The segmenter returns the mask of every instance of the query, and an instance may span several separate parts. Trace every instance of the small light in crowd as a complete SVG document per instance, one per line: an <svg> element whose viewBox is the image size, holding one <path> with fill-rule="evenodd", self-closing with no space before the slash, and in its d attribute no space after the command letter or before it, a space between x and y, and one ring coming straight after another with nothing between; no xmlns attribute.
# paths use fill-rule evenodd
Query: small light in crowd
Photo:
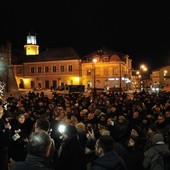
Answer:
<svg viewBox="0 0 170 170"><path fill-rule="evenodd" d="M60 133L64 133L66 128L66 126L62 124L60 125L59 125L58 129Z"/></svg>

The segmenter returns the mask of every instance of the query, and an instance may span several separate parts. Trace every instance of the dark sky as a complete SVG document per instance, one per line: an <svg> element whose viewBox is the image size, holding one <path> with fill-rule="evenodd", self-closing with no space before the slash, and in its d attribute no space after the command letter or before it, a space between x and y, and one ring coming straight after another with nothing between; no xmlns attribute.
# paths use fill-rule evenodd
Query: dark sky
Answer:
<svg viewBox="0 0 170 170"><path fill-rule="evenodd" d="M7 2L0 6L0 43L9 40L12 42L13 48L20 49L24 49L24 45L26 44L26 37L29 32L36 33L38 45L40 46L40 51L46 48L54 48L70 46L76 49L80 54L86 54L102 48L128 54L133 61L133 67L138 68L141 63L147 64L150 69L152 69L167 65L170 65L170 2L140 1L130 2L120 0L115 1L103 0L80 0L76 1L72 0L64 1L30 1L25 1L17 4L16 0L12 5Z"/></svg>

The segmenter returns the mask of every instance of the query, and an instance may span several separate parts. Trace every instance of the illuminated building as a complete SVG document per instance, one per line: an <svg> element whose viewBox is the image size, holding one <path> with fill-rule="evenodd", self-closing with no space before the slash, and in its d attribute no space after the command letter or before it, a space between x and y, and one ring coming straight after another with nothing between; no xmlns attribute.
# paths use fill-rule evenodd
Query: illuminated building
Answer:
<svg viewBox="0 0 170 170"><path fill-rule="evenodd" d="M131 64L132 60L131 59L130 60L128 55L114 52L113 51L105 50L101 49L84 57L82 61L82 84L83 84L88 88L93 88L100 89L111 90L111 89L119 91L124 90L128 90L132 87L130 87L131 81ZM97 60L94 64L94 59Z"/></svg>
<svg viewBox="0 0 170 170"><path fill-rule="evenodd" d="M152 81L152 85L158 84L163 87L170 86L170 66L164 66L166 67L162 67L152 71L152 76L151 74Z"/></svg>
<svg viewBox="0 0 170 170"><path fill-rule="evenodd" d="M36 37L29 34L27 38L27 43L24 47L27 53L21 55L16 54L14 58L14 71L17 82L19 88L32 89L48 89L52 87L56 88L65 84L70 85L85 85L85 88L94 88L94 87L108 90L114 88L124 90L130 89L131 69L131 63L132 61L127 54L121 54L110 51L106 51L101 50L97 52L88 55L81 59L74 49L70 47L54 49L47 49L39 54L39 47L36 43ZM97 60L94 64L93 60L95 57ZM34 46L33 50L29 50Z"/></svg>

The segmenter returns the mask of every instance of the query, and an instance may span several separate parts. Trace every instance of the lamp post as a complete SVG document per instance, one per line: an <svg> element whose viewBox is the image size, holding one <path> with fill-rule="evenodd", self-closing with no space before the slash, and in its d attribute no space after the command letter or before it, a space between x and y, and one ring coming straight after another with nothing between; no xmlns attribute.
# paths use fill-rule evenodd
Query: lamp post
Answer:
<svg viewBox="0 0 170 170"><path fill-rule="evenodd" d="M119 91L121 95L122 89L122 66L120 61L119 66Z"/></svg>
<svg viewBox="0 0 170 170"><path fill-rule="evenodd" d="M164 70L164 84L166 84L166 78L168 71L166 70Z"/></svg>
<svg viewBox="0 0 170 170"><path fill-rule="evenodd" d="M141 85L140 90L141 92L143 88L143 91L145 86L144 83L144 74L142 74L148 70L148 68L146 67L147 66L143 64L141 65L140 66L141 80Z"/></svg>
<svg viewBox="0 0 170 170"><path fill-rule="evenodd" d="M136 70L137 80L138 84L137 82L140 92L141 90L141 79L140 81L141 77L140 73L141 72L137 71Z"/></svg>
<svg viewBox="0 0 170 170"><path fill-rule="evenodd" d="M94 72L93 79L93 85L94 93L96 93L96 75L95 64L97 61L97 59L95 57L93 60L93 67L94 71L93 74Z"/></svg>

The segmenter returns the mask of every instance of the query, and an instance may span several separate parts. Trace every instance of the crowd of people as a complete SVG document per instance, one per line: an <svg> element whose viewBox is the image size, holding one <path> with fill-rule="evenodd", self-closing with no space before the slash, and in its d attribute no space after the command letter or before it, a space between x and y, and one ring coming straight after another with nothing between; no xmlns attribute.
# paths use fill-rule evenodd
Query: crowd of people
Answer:
<svg viewBox="0 0 170 170"><path fill-rule="evenodd" d="M22 169L26 170L30 168L34 169L53 170L120 170L165 170L165 162L162 160L165 154L168 160L170 156L170 93L166 92L152 93L151 95L148 91L134 92L132 96L127 93L105 92L93 93L87 96L82 93L61 94L54 92L52 98L50 98L42 92L31 91L27 94L16 97L12 95L6 99L6 102L1 101L0 106L0 170L18 170Z"/></svg>

